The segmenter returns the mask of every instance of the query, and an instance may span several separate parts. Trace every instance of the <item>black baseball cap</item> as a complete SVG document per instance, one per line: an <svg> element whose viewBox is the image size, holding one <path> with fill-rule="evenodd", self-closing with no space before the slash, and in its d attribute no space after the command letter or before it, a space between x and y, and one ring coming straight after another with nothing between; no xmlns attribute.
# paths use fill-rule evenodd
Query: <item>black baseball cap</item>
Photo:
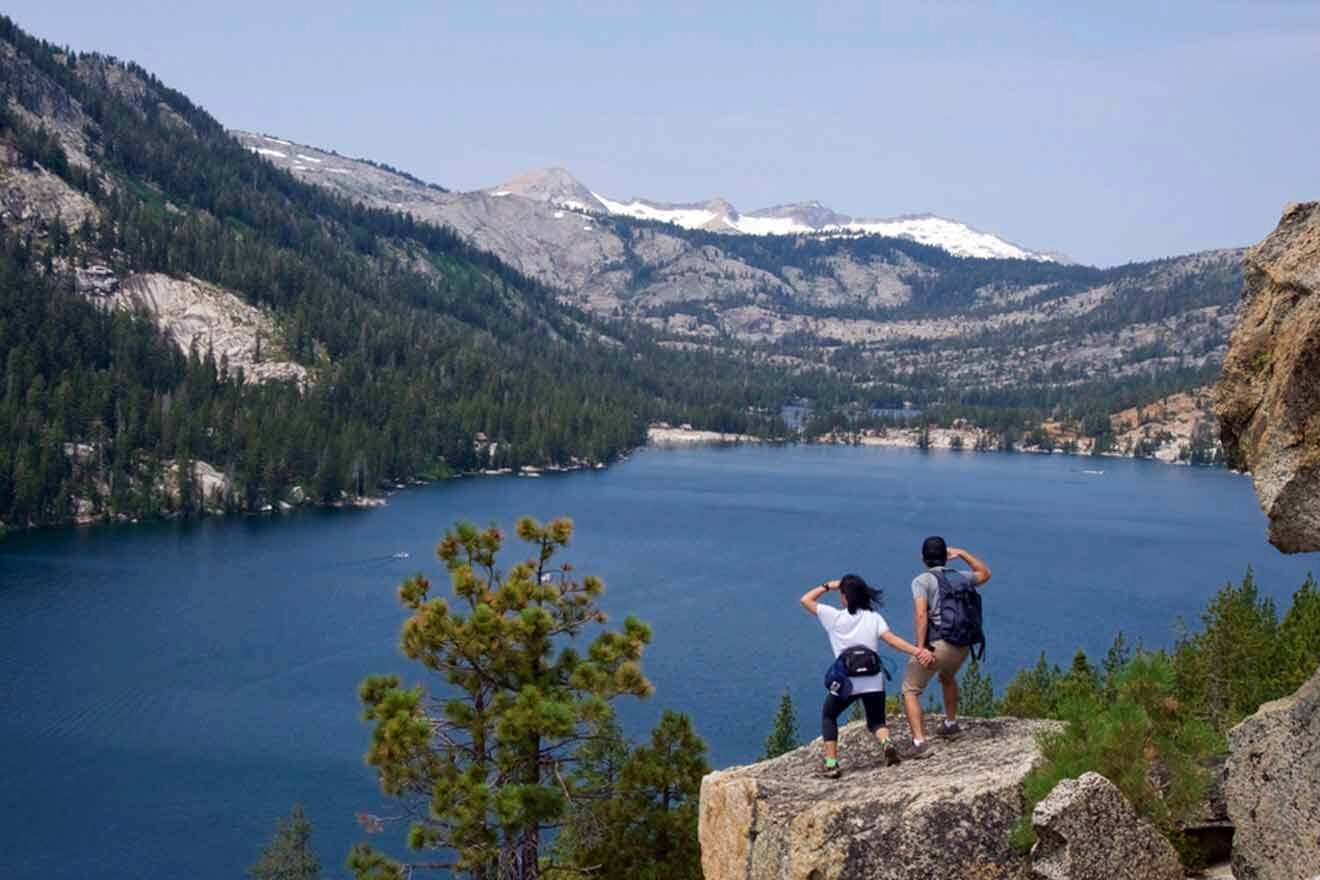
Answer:
<svg viewBox="0 0 1320 880"><path fill-rule="evenodd" d="M929 565L941 565L947 562L947 544L942 536L929 536L922 543L922 558Z"/></svg>

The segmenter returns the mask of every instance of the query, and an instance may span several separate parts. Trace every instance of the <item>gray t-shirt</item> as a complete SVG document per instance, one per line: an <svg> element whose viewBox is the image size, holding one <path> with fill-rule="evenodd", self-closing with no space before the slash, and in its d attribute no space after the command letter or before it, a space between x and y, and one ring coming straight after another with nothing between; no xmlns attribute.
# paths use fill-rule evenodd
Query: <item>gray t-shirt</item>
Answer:
<svg viewBox="0 0 1320 880"><path fill-rule="evenodd" d="M929 570L912 579L911 590L914 601L919 598L926 598L928 613L928 641L934 641L933 634L940 622L938 597L939 593L939 585L935 575ZM939 566L951 586L958 586L964 582L971 585L975 585L974 579L971 573Z"/></svg>

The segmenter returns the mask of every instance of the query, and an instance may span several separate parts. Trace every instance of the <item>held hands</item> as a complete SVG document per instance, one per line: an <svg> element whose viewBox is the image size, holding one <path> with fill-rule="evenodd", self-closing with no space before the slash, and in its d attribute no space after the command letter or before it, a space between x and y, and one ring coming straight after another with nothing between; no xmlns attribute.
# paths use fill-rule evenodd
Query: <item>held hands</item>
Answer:
<svg viewBox="0 0 1320 880"><path fill-rule="evenodd" d="M926 668L930 668L935 664L936 660L934 653L925 648L919 648L914 656L921 665Z"/></svg>

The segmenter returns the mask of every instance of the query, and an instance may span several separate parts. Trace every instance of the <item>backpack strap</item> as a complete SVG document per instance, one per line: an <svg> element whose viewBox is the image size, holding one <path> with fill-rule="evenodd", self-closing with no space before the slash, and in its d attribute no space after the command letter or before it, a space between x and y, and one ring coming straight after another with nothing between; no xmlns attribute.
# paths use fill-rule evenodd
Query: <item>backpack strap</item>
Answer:
<svg viewBox="0 0 1320 880"><path fill-rule="evenodd" d="M928 645L924 646L928 648L941 637L938 628L934 622L934 614L938 612L941 600L946 593L952 593L952 587L942 569L929 569L928 573L937 581L937 593L934 601L927 610L928 620L927 639Z"/></svg>

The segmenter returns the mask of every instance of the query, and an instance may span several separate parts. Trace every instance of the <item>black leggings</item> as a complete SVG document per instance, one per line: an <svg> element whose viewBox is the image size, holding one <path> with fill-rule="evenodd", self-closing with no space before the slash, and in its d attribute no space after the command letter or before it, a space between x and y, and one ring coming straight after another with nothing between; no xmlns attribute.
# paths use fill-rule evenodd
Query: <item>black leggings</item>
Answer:
<svg viewBox="0 0 1320 880"><path fill-rule="evenodd" d="M850 695L846 700L833 694L827 694L823 705L821 726L823 739L828 742L837 742L838 738L837 718L855 701L861 698L865 712L867 730L873 733L885 725L885 691Z"/></svg>

